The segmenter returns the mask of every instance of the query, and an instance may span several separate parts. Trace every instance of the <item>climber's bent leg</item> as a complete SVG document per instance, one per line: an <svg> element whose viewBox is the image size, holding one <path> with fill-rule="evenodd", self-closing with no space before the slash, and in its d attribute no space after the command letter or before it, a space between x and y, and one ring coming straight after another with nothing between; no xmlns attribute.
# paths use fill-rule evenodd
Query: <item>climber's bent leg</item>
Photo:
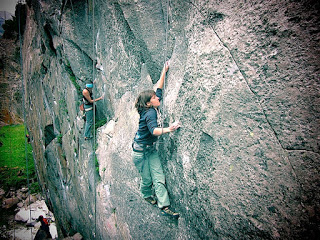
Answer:
<svg viewBox="0 0 320 240"><path fill-rule="evenodd" d="M146 158L144 153L142 152L135 152L133 151L132 155L133 161L139 172L141 176L140 191L143 198L147 198L151 196L152 196L152 179L151 177L149 163L148 158Z"/></svg>
<svg viewBox="0 0 320 240"><path fill-rule="evenodd" d="M93 123L93 110L90 110L85 112L86 117L85 128L84 137L89 138L91 138L92 137L91 130Z"/></svg>
<svg viewBox="0 0 320 240"><path fill-rule="evenodd" d="M158 207L161 208L165 207L170 205L170 202L167 190L165 186L165 176L163 172L162 166L157 151L155 150L148 156L150 170L153 183L155 189L155 193L157 197L158 201Z"/></svg>

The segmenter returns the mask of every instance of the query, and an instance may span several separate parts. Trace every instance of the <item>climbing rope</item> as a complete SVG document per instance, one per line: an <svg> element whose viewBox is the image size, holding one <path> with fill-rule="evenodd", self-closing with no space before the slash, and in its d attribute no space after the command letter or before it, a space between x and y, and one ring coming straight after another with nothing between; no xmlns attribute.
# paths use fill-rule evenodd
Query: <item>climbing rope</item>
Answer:
<svg viewBox="0 0 320 240"><path fill-rule="evenodd" d="M96 214L96 165L95 167L96 161L96 130L95 132L96 124L95 125L96 117L96 105L94 101L93 103L93 157L94 175L93 173L94 181L94 188L93 186L94 192L94 237L95 239L97 235L96 232L97 231L96 224L97 217ZM95 16L95 4L94 0L92 0L92 55L93 59L92 64L92 76L93 82L95 79L95 22L94 24Z"/></svg>
<svg viewBox="0 0 320 240"><path fill-rule="evenodd" d="M12 144L11 137L9 139L9 143L10 155L9 153L10 158L10 162L12 162ZM14 230L14 234L13 239L15 239L15 229L16 225L14 220L13 219ZM11 128L9 127L10 134L8 135L11 136L12 136L11 132ZM11 194L11 199L13 203L13 194ZM11 188L9 186L9 192L11 192ZM10 175L15 173L13 172L12 171ZM8 124L10 123L8 120ZM7 176L10 177L12 176Z"/></svg>
<svg viewBox="0 0 320 240"><path fill-rule="evenodd" d="M75 34L78 35L79 35L79 28L77 26L75 19L74 9L72 0L70 0L71 10L71 16L74 24ZM81 161L81 154L80 139L80 135L78 138L78 158L79 156L78 162ZM87 64L85 58L84 52L83 51L81 47L80 49L82 58L84 62L85 67L87 70ZM76 169L76 165L74 161L74 168L73 173L75 177ZM63 31L62 32L63 24L61 24L61 33L63 33ZM63 42L65 38L64 35L64 34L61 35L63 35L62 40ZM64 54L66 55L64 51L64 47L62 47ZM66 6L68 2L68 0L65 3ZM81 73L81 69L80 67L80 71ZM73 122L73 126L74 128L74 124ZM61 8L64 9L64 8L65 7ZM62 13L63 15L63 12Z"/></svg>
<svg viewBox="0 0 320 240"><path fill-rule="evenodd" d="M164 63L166 63L167 56L168 42L168 31L169 15L169 6L170 0L167 0L166 11L167 9L166 20L166 25L165 40L165 48L164 59Z"/></svg>
<svg viewBox="0 0 320 240"><path fill-rule="evenodd" d="M76 24L74 10L72 0L70 0L71 8L72 9L71 13L75 27L76 35L80 35L79 33L79 29L78 29ZM84 57L84 53L81 47L80 48L82 55L82 56L86 69L88 69L85 56ZM80 67L80 71L81 73L81 69ZM67 1L68 3L68 0Z"/></svg>
<svg viewBox="0 0 320 240"><path fill-rule="evenodd" d="M10 124L10 117L8 120L8 125L9 125L8 129L10 138L9 139L9 153L10 158L9 160L11 164L12 161L12 140L11 135L12 137L12 132L11 128L9 124ZM11 200L13 203L13 193L11 191L12 189L9 185L9 193L11 196ZM15 222L13 219L13 226L14 230L13 235L13 239L15 239ZM8 181L12 176L13 174L14 176L14 172L12 171L10 171L10 176L8 173ZM12 105L10 103L9 108L11 113L12 112L11 109Z"/></svg>
<svg viewBox="0 0 320 240"><path fill-rule="evenodd" d="M23 66L22 47L21 27L21 17L20 19L21 11L21 6L22 2L23 1L19 0L18 5L18 24L20 51L20 65L21 69L22 97L22 103L23 113L24 125L25 145L25 156L26 162L27 178L27 182L29 201L29 205L31 202L30 195L30 191L29 172L28 160L27 141L27 133L26 124L25 97L24 83ZM28 209L30 210L29 212L30 222L31 220L31 207ZM30 228L31 238L32 240L32 228Z"/></svg>
<svg viewBox="0 0 320 240"><path fill-rule="evenodd" d="M163 59L164 57L164 68L167 60L167 56L168 40L168 32L169 14L169 4L170 0L167 0L166 9L167 10L166 19L165 37L165 49ZM165 72L163 85L162 100L162 114L161 116L160 111L158 112L160 119L161 119L160 123L161 129L162 127L162 132L161 137L163 134L164 118L166 117L165 114L164 94L165 92L165 90L166 74Z"/></svg>
<svg viewBox="0 0 320 240"><path fill-rule="evenodd" d="M94 186L93 188L95 192L94 193L94 227L93 234L95 239L96 237L96 230L97 232L96 223L96 218L97 220L96 211L96 188L95 190L96 183L95 162L96 154L95 156L96 148L96 144L95 146L96 139L96 135L95 131L96 125L95 123L96 119L96 105L94 101L93 103L93 152L91 162L92 160L94 174L93 175L93 180ZM92 11L92 59L93 57L92 64L92 82L94 82L95 78L95 26L94 22L95 18L95 4L94 0L89 0L87 7L88 7L88 12ZM74 9L72 0L70 0L71 8L72 11L71 14L75 27L76 35L80 35L79 30L76 25ZM82 48L80 48L82 54L81 54L85 64L86 69L88 69L84 52ZM80 150L81 148L79 144L79 146L79 158L81 155ZM92 92L92 96L94 96L94 89ZM87 14L87 22L89 18Z"/></svg>

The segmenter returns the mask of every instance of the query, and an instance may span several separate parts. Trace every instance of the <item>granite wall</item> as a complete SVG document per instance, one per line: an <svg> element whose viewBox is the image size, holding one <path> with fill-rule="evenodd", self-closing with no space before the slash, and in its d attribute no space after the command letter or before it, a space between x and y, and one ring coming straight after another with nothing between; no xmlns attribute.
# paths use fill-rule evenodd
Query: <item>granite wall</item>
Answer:
<svg viewBox="0 0 320 240"><path fill-rule="evenodd" d="M315 239L319 234L319 105L320 41L319 22L319 3L315 1L201 0L184 1L180 0L163 1L121 0L27 0L28 13L23 50L23 67L27 123L41 180L60 227L60 235L72 235L78 231L87 239ZM162 115L166 125L178 120L182 123L182 129L159 138L158 148L164 169L172 205L181 215L178 221L161 216L160 211L144 202L139 195L139 175L131 160L131 143L138 124L138 115L134 108L134 101L140 91L151 88L158 80L163 63L170 58L170 67L166 79ZM105 96L96 106L96 138L92 141L84 141L83 136L84 121L78 107L85 82L95 80L94 97Z"/></svg>

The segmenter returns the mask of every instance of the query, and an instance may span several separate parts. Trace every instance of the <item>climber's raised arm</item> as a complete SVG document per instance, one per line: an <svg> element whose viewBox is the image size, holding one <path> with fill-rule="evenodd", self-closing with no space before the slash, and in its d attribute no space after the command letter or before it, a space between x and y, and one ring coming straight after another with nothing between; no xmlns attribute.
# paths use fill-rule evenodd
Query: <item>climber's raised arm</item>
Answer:
<svg viewBox="0 0 320 240"><path fill-rule="evenodd" d="M163 88L166 72L168 71L169 67L169 62L167 61L164 65L163 69L162 70L160 78L156 84L156 88L158 88L162 89Z"/></svg>

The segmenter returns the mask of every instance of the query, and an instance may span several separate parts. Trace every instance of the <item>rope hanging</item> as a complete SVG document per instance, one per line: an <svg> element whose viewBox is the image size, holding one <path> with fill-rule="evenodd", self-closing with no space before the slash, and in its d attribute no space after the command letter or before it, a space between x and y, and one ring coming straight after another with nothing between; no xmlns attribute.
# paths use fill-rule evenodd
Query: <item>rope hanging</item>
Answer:
<svg viewBox="0 0 320 240"><path fill-rule="evenodd" d="M95 26L94 22L95 18L95 4L94 0L89 0L88 5L88 11L89 13L91 9L92 11L92 59L93 57L92 64L92 82L94 82L95 78ZM95 170L95 160L96 156L95 154L96 148L95 144L96 140L96 136L95 131L96 126L95 122L96 116L96 106L94 101L93 104L93 155L92 153L93 159L92 158L93 164L93 170ZM95 192L94 195L94 233L93 231L94 239L96 236L96 188L95 190L96 182L96 174L93 174L93 178L94 186L93 188ZM71 14L73 21L75 25L76 35L80 35L79 29L78 29L76 24L75 17L74 9L72 0L70 0L71 8L72 12ZM81 54L85 64L86 69L88 69L87 64L85 58L83 49L81 47ZM79 144L79 156L81 156L80 151L81 147ZM89 6L91 2L92 6ZM94 89L93 91L93 96L94 94Z"/></svg>
<svg viewBox="0 0 320 240"><path fill-rule="evenodd" d="M80 35L79 30L77 27L76 23L75 18L74 10L72 0L70 0L71 7L72 11L71 10L72 14L71 13L75 27L76 35ZM82 56L84 63L86 69L88 69L88 67L85 59L86 59L84 55L84 53L82 49L83 48L80 48L82 55ZM81 72L81 67L80 70ZM68 3L68 0L67 1Z"/></svg>
<svg viewBox="0 0 320 240"><path fill-rule="evenodd" d="M20 60L21 74L22 94L22 103L23 113L24 125L25 145L25 157L26 161L27 179L27 183L29 199L29 205L31 202L30 195L30 191L29 172L28 160L27 149L27 134L26 123L25 96L24 84L23 66L22 47L21 28L21 17L20 19L21 11L21 0L19 0L18 5L18 27L19 35L20 55ZM30 222L31 220L31 207L29 212ZM30 228L31 234L31 240L32 238L32 228Z"/></svg>
<svg viewBox="0 0 320 240"><path fill-rule="evenodd" d="M166 8L167 8L166 20L165 37L165 44L164 59L164 65L166 64L167 58L168 39L168 32L169 14L169 1L171 0L167 0ZM162 99L163 103L162 104L162 114L161 116L160 111L158 112L160 119L161 119L160 124L160 125L162 129L162 134L160 135L164 135L163 134L164 118L166 117L165 114L165 109L164 98L165 90L166 84L165 86L166 79L166 75L165 73L164 77Z"/></svg>
<svg viewBox="0 0 320 240"><path fill-rule="evenodd" d="M93 58L92 65L92 79L94 82L95 78L95 22L94 24L95 16L95 4L94 0L92 0L92 54ZM94 171L96 171L95 163L96 159L96 130L95 132L96 124L95 125L96 117L96 105L94 101L93 104L93 157ZM97 231L96 224L97 219L96 212L96 173L93 175L94 179L94 226L94 235L95 239L97 235L96 232Z"/></svg>

